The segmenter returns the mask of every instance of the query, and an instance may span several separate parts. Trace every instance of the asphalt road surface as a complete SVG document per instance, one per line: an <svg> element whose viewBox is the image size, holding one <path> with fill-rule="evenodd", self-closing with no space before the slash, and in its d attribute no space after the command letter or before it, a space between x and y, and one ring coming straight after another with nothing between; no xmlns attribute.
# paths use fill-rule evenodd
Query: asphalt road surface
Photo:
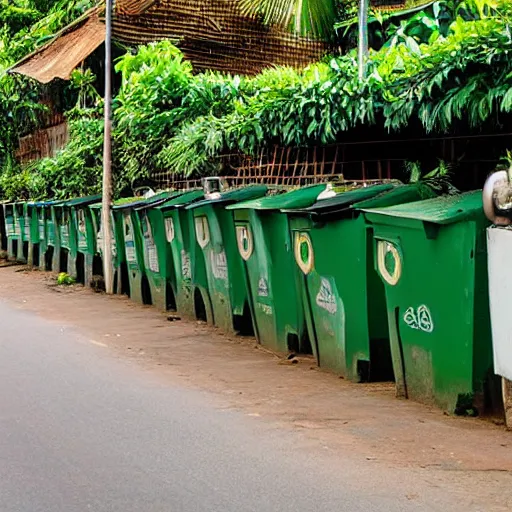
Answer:
<svg viewBox="0 0 512 512"><path fill-rule="evenodd" d="M334 453L310 444L297 433L222 407L218 397L176 386L135 363L118 358L108 349L94 344L82 334L14 308L0 301L0 512L275 512L441 511L475 510L447 489L431 484L416 470L383 467L377 461L356 459L349 453Z"/></svg>

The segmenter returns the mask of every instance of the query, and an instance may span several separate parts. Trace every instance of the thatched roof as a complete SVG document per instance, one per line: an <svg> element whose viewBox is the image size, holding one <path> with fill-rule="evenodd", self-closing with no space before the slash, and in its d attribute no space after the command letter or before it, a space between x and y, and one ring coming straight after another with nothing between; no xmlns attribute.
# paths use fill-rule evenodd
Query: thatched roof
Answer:
<svg viewBox="0 0 512 512"><path fill-rule="evenodd" d="M114 20L113 34L117 40L131 44L147 43L155 40L168 39L176 40L187 58L191 60L197 70L212 69L234 73L254 74L271 65L286 65L302 67L320 58L327 50L327 46L324 42L314 41L288 33L285 29L265 26L258 20L241 14L238 0L205 0L201 1L179 0L118 0Z"/></svg>
<svg viewBox="0 0 512 512"><path fill-rule="evenodd" d="M328 48L325 43L302 38L276 27L269 27L257 20L240 14L237 0L117 0L113 21L113 35L115 40L133 46L166 39L173 40L198 71L209 69L238 74L256 74L264 68L274 65L287 65L295 67L302 67L321 58ZM99 13L104 11L103 6L91 10L57 34L52 40L11 67L9 72L24 74L44 83L56 78L68 79L72 70L104 41L104 27Z"/></svg>
<svg viewBox="0 0 512 512"><path fill-rule="evenodd" d="M10 68L8 72L21 74L28 76L44 84L58 78L69 80L73 70L104 42L105 36L105 28L98 15L98 9L93 9L61 31L46 44L27 56Z"/></svg>

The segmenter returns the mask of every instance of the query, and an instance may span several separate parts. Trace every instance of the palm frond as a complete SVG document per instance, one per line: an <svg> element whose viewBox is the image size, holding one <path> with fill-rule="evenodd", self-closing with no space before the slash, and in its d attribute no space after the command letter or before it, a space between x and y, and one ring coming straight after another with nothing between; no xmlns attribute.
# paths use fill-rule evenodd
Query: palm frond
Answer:
<svg viewBox="0 0 512 512"><path fill-rule="evenodd" d="M278 25L292 29L295 32L304 36L311 36L323 39L329 39L334 34L334 26L336 19L336 0L240 0L240 4L243 14L261 17L266 24L271 24Z"/></svg>

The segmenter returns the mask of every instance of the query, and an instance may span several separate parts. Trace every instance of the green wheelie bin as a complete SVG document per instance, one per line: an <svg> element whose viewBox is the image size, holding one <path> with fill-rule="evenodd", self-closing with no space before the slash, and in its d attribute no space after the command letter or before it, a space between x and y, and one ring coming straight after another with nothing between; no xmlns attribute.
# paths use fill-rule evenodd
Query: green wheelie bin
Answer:
<svg viewBox="0 0 512 512"><path fill-rule="evenodd" d="M31 224L30 219L28 213L27 202L16 202L16 208L18 212L18 218L20 223L20 227L22 248L22 252L23 256L22 261L30 265L28 257L29 255L29 250L31 235Z"/></svg>
<svg viewBox="0 0 512 512"><path fill-rule="evenodd" d="M70 200L64 200L53 205L52 209L55 229L58 242L58 250L54 255L54 263L55 261L54 271L65 272L74 278L76 278L77 235L73 224L70 204Z"/></svg>
<svg viewBox="0 0 512 512"><path fill-rule="evenodd" d="M112 274L114 282L113 290L118 294L125 294L129 296L130 292L125 251L123 245L123 226L122 217L114 215L113 210L111 211L112 227ZM103 237L102 214L102 203L99 202L88 205L92 227L93 242L92 246L94 253L92 260L88 257L84 259L84 276L90 276L90 284L99 277L103 278L104 274L103 261ZM138 198L130 198L119 200L114 202L113 207L129 202L134 202Z"/></svg>
<svg viewBox="0 0 512 512"><path fill-rule="evenodd" d="M92 211L89 207L90 205L97 204L101 201L101 195L93 195L67 201L67 205L70 210L71 220L70 231L73 235L74 241L71 248L70 254L71 262L70 264L74 271L77 281L87 286L91 283L93 272L92 272L96 247L96 239L92 215Z"/></svg>
<svg viewBox="0 0 512 512"><path fill-rule="evenodd" d="M0 250L6 253L7 255L7 239L6 226L4 210L4 202L0 202Z"/></svg>
<svg viewBox="0 0 512 512"><path fill-rule="evenodd" d="M392 374L384 289L373 267L371 232L356 207L364 201L386 204L393 204L421 199L423 193L434 194L416 185L408 185L395 187L391 184L380 184L361 188L341 193L330 199L319 201L310 207L300 210L287 210L290 220L295 257L309 334L319 366L330 370L353 381L392 379Z"/></svg>
<svg viewBox="0 0 512 512"><path fill-rule="evenodd" d="M192 275L192 284L200 290L208 290L210 303L204 305L213 312L213 324L229 333L239 332L243 334L252 332L254 328L252 321L248 294L242 261L238 250L233 212L224 208L228 205L265 196L268 191L268 187L263 185L254 185L214 194L210 197L185 207L193 211L195 231L195 236L203 255L205 275L201 275L193 266Z"/></svg>
<svg viewBox="0 0 512 512"><path fill-rule="evenodd" d="M45 210L46 235L47 243L47 255L46 257L49 262L48 269L56 272L60 272L61 255L60 252L60 241L59 230L56 221L54 207L59 205L63 201L59 200L45 202L43 207Z"/></svg>
<svg viewBox="0 0 512 512"><path fill-rule="evenodd" d="M323 184L306 187L228 206L226 210L233 210L239 252L243 261L244 272L249 293L249 303L253 317L256 338L262 345L279 352L298 352L307 353L311 350L302 303L297 285L292 243L287 215L279 210L286 208L305 208L316 202L321 195L336 195Z"/></svg>
<svg viewBox="0 0 512 512"><path fill-rule="evenodd" d="M137 198L135 201L114 205L112 209L114 221L121 236L119 250L123 251L127 266L127 271L130 294L130 298L136 302L147 305L152 305L151 291L146 273L146 267L156 268L158 261L155 244L145 215L139 216L138 209L144 209L161 203L179 194L179 192L164 191L149 198Z"/></svg>
<svg viewBox="0 0 512 512"><path fill-rule="evenodd" d="M492 351L488 293L486 245L486 228L489 224L483 212L481 191L452 196L446 196L392 207L365 209L364 215L373 228L375 248L375 267L385 287L393 366L398 396L435 404L449 412L462 414L481 410L486 382L492 371Z"/></svg>
<svg viewBox="0 0 512 512"><path fill-rule="evenodd" d="M23 238L24 246L24 251L26 255L27 264L30 266L40 267L40 246L39 235L38 212L35 202L26 202L23 209L24 215L24 234Z"/></svg>
<svg viewBox="0 0 512 512"><path fill-rule="evenodd" d="M183 195L183 191L175 191L156 201L147 201L134 209L137 225L141 231L142 251L142 258L140 259L141 254L137 253L139 259L138 266L149 286L151 304L163 311L171 310L176 312L175 290L172 285L173 264L168 247L163 216L160 207L164 204L174 201L180 202Z"/></svg>
<svg viewBox="0 0 512 512"><path fill-rule="evenodd" d="M22 228L21 221L19 217L19 213L15 203L7 203L3 205L4 209L4 215L6 228L7 244L7 251L9 260L18 261L23 261L22 232Z"/></svg>
<svg viewBox="0 0 512 512"><path fill-rule="evenodd" d="M47 242L46 227L45 216L44 201L38 201L33 203L33 207L35 211L34 214L36 218L37 230L37 239L39 258L39 269L43 271L48 270L47 265L46 257L47 249Z"/></svg>
<svg viewBox="0 0 512 512"><path fill-rule="evenodd" d="M50 224L53 224L51 207L50 209L48 202L44 201L34 202L35 214L37 221L37 234L39 250L39 269L43 271L50 271L52 268L52 252L53 250L50 246L49 236Z"/></svg>
<svg viewBox="0 0 512 512"><path fill-rule="evenodd" d="M152 234L157 252L158 260L153 264L146 267L153 305L164 311L170 310L177 311L180 315L197 318L193 300L194 295L191 286L190 235L191 224L189 219L193 216L191 212L187 212L184 207L205 197L203 190L190 190L159 205L139 211L139 215L145 214L149 223L148 231ZM199 315L203 320L207 319Z"/></svg>
<svg viewBox="0 0 512 512"><path fill-rule="evenodd" d="M26 202L15 202L16 217L19 224L20 240L21 251L19 253L18 261L24 263L28 263L28 257L30 238L30 221L27 214Z"/></svg>
<svg viewBox="0 0 512 512"><path fill-rule="evenodd" d="M17 222L19 223L19 227L21 246L21 250L19 252L18 262L28 263L28 258L30 239L30 219L28 218L27 207L27 202L16 202L15 207Z"/></svg>

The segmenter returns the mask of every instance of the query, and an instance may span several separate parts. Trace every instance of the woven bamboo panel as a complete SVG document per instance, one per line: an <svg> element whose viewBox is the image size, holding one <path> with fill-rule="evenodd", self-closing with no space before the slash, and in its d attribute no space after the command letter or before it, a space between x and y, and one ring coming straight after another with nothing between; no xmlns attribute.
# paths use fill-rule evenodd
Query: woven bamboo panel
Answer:
<svg viewBox="0 0 512 512"><path fill-rule="evenodd" d="M61 124L45 129L38 130L32 134L26 136L19 139L19 145L16 154L17 159L22 165L32 161L47 157L54 157L58 151L65 146L69 139L69 134L67 122L62 122Z"/></svg>
<svg viewBox="0 0 512 512"><path fill-rule="evenodd" d="M115 9L117 14L123 14L132 16L136 16L141 14L149 8L155 4L156 0L117 0L115 4Z"/></svg>
<svg viewBox="0 0 512 512"><path fill-rule="evenodd" d="M138 44L165 39L176 40L178 45L198 70L214 69L232 73L254 74L271 65L287 65L301 67L321 58L328 49L326 43L302 38L278 28L265 26L258 20L242 15L239 9L238 0L206 0L199 2L191 2L187 0L159 0L136 16L117 13L114 20L114 34L117 39L128 44ZM133 9L144 4L143 0L138 2L129 0L125 3Z"/></svg>

